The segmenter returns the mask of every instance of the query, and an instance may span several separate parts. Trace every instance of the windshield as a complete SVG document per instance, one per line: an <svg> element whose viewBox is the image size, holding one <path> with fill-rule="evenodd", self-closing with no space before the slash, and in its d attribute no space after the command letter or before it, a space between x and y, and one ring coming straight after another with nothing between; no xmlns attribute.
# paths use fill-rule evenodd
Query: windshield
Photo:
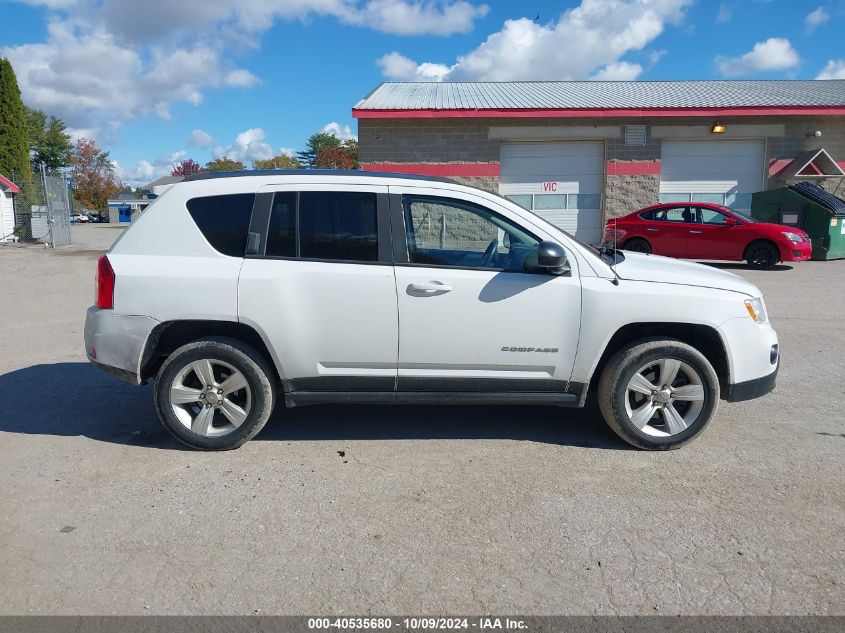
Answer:
<svg viewBox="0 0 845 633"><path fill-rule="evenodd" d="M743 211L739 211L732 208L727 207L725 208L735 215L740 219L749 223L756 223L757 221L748 214L748 212Z"/></svg>

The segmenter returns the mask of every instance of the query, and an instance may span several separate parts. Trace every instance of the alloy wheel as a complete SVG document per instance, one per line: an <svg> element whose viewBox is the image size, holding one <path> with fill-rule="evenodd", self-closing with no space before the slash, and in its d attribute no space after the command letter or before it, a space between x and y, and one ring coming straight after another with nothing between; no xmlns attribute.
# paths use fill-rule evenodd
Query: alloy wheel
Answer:
<svg viewBox="0 0 845 633"><path fill-rule="evenodd" d="M704 406L705 400L705 392L702 377L695 369L688 364L676 359L664 358L649 363L638 370L631 378L626 388L625 401L626 412L634 426L647 435L658 437L668 437L680 434L696 422Z"/></svg>
<svg viewBox="0 0 845 633"><path fill-rule="evenodd" d="M244 374L228 363L219 360L201 359L187 364L177 375L170 388L170 401L173 412L180 423L195 434L206 437L219 437L229 434L241 426L249 415L252 404L252 393Z"/></svg>

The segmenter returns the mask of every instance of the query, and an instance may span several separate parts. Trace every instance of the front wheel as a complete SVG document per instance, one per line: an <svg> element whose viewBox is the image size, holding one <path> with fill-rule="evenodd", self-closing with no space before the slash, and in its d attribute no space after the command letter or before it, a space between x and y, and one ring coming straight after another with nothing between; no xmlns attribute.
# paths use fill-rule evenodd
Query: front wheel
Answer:
<svg viewBox="0 0 845 633"><path fill-rule="evenodd" d="M715 414L719 397L719 385L718 378L711 364L698 350L680 341L668 339L649 339L634 343L617 352L608 362L600 378L598 393L599 406L606 422L624 441L636 447L649 450L664 450L677 448L693 440L703 432Z"/></svg>
<svg viewBox="0 0 845 633"><path fill-rule="evenodd" d="M779 262L779 255L777 249L773 244L766 242L757 242L752 244L746 249L745 258L748 265L753 268L764 269L771 269Z"/></svg>
<svg viewBox="0 0 845 633"><path fill-rule="evenodd" d="M155 393L156 408L163 425L176 439L194 448L205 450L227 450L237 448L257 434L269 419L273 406L275 392L272 371L264 358L253 348L237 340L219 337L199 340L180 347L169 356L160 369L156 380Z"/></svg>

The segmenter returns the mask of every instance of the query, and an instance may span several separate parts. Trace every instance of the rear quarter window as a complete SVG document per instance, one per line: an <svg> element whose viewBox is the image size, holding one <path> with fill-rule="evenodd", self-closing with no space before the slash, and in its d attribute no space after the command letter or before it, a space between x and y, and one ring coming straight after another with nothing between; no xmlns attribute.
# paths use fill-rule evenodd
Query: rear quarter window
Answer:
<svg viewBox="0 0 845 633"><path fill-rule="evenodd" d="M195 198L187 202L188 211L197 226L212 247L222 254L235 257L244 257L248 230L256 194L230 194Z"/></svg>

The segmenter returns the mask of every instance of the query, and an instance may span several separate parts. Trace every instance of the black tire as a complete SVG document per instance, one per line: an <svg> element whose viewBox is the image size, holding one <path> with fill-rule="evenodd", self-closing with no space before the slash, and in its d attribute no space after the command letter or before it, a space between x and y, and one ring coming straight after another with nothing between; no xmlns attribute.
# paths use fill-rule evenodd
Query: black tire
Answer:
<svg viewBox="0 0 845 633"><path fill-rule="evenodd" d="M267 361L257 350L238 340L225 337L208 337L187 344L174 351L163 363L157 375L155 387L155 403L157 412L166 430L181 442L193 448L203 450L229 450L237 448L252 438L264 427L272 412L275 399L275 383L274 374ZM171 388L177 378L190 363L208 359L228 364L243 375L249 390L250 406L243 423L227 434L216 437L207 437L191 431L176 415L171 399Z"/></svg>
<svg viewBox="0 0 845 633"><path fill-rule="evenodd" d="M780 260L779 252L776 246L770 242L764 241L758 241L750 244L745 251L744 258L750 267L758 269L773 269Z"/></svg>
<svg viewBox="0 0 845 633"><path fill-rule="evenodd" d="M652 247L645 239L639 238L632 238L625 242L621 248L628 251L648 254L652 254Z"/></svg>
<svg viewBox="0 0 845 633"><path fill-rule="evenodd" d="M678 448L690 442L701 435L715 415L719 398L719 380L711 364L698 350L680 341L672 339L644 339L635 342L618 351L607 363L600 378L598 390L598 402L603 417L610 428L628 444L646 450L665 450ZM644 425L651 433L642 430L633 423L626 406L632 396L628 391L628 384L639 369L662 359L677 360L696 372L703 391L703 400L697 413L692 407L699 407L697 403L672 400L672 405L686 406L691 419L684 430L674 435L657 436L653 433L659 433L665 412L655 409L654 425ZM682 372L679 370L679 378L673 383L684 382ZM654 399L634 393L634 397Z"/></svg>

